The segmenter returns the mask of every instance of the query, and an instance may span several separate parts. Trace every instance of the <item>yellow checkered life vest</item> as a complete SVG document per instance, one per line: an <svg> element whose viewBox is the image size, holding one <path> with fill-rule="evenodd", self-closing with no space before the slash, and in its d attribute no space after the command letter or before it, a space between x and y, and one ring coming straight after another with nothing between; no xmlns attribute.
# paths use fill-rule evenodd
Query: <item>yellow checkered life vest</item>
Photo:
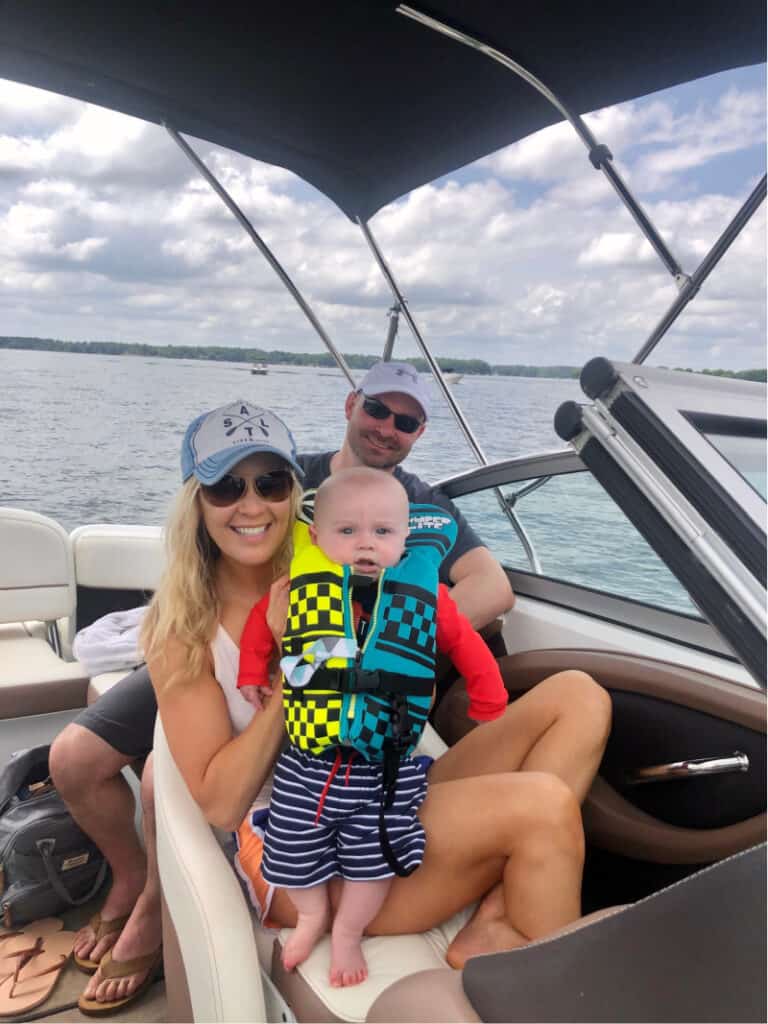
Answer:
<svg viewBox="0 0 768 1024"><path fill-rule="evenodd" d="M286 627L283 640L283 654L301 654L313 641L326 637L346 638L354 643L351 601L343 567L331 561L310 538L308 525L298 520L294 526L293 541L294 552L290 569L291 583ZM341 743L340 730L344 695L337 690L316 690L305 694L286 683L282 689L286 729L291 743L302 750L315 754ZM332 658L326 662L327 668L346 668L350 663L348 659Z"/></svg>

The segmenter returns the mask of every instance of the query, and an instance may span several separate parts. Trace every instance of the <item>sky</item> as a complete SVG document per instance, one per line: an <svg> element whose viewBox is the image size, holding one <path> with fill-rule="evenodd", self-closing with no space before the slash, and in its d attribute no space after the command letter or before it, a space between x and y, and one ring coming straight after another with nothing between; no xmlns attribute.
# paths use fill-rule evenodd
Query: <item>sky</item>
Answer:
<svg viewBox="0 0 768 1024"><path fill-rule="evenodd" d="M322 344L274 273L231 215L161 128L105 109L0 79L0 335L181 345L217 345L318 352ZM675 298L677 287L569 126L560 123L391 202L372 219L371 228L429 345L440 357L476 357L498 364L581 365L595 354L631 360ZM612 149L617 167L687 273L693 272L765 171L766 88L764 66L727 72L586 115L595 137ZM193 146L238 202L308 300L336 345L345 353L378 353L384 344L392 298L358 229L324 196L289 172L191 138ZM655 365L740 369L766 366L765 203L649 362ZM418 351L403 322L394 353L404 358Z"/></svg>

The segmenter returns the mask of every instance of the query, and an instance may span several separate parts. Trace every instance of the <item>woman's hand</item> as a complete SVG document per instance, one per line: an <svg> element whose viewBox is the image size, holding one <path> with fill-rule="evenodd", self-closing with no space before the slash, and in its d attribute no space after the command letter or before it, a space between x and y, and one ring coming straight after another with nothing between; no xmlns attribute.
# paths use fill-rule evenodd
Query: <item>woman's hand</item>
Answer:
<svg viewBox="0 0 768 1024"><path fill-rule="evenodd" d="M278 648L281 647L287 619L290 584L290 579L289 575L283 575L273 582L270 589L269 605L266 617L267 624Z"/></svg>

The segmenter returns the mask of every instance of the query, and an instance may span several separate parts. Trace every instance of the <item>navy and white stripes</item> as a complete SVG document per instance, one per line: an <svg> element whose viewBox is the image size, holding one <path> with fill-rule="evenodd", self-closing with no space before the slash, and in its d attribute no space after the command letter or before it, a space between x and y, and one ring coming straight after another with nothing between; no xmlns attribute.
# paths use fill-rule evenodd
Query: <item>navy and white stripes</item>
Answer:
<svg viewBox="0 0 768 1024"><path fill-rule="evenodd" d="M382 789L382 766L364 760L350 748L341 748L340 759L335 749L322 756L308 755L292 747L282 753L277 763L264 847L262 870L264 879L273 885L291 888L304 888L322 883L335 875L358 881L390 877L394 874L384 858L379 839L379 812ZM394 802L385 812L385 825L388 839L397 859L404 868L417 867L423 858L426 835L416 814L426 795L427 782L424 765L406 758L400 764Z"/></svg>

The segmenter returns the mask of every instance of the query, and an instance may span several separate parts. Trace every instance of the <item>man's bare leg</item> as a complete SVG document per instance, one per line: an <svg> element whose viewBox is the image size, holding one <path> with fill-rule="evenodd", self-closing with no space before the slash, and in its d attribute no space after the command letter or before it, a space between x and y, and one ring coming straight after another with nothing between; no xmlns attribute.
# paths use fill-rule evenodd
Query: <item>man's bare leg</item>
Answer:
<svg viewBox="0 0 768 1024"><path fill-rule="evenodd" d="M286 890L297 912L298 917L293 933L288 940L283 951L283 964L286 970L291 971L308 957L319 940L328 930L330 919L330 907L327 882L306 888Z"/></svg>
<svg viewBox="0 0 768 1024"><path fill-rule="evenodd" d="M392 884L391 877L368 881L344 881L340 900L333 922L331 934L332 955L329 979L333 987L344 987L359 984L368 976L367 966L361 947L361 941L365 929L381 908Z"/></svg>
<svg viewBox="0 0 768 1024"><path fill-rule="evenodd" d="M132 763L133 759L121 753L88 729L73 723L66 727L51 745L49 764L53 781L76 821L104 853L112 871L112 884L101 911L103 921L111 921L131 913L146 882L146 858L135 829L135 802L131 788L122 775L122 768ZM77 956L97 962L116 941L117 931L97 940L89 924L78 932L73 949Z"/></svg>
<svg viewBox="0 0 768 1024"><path fill-rule="evenodd" d="M146 878L144 886L137 899L130 916L112 949L112 959L117 962L124 962L149 955L160 949L162 942L161 909L161 891L157 862L154 796L153 761L151 754L147 759L141 781L142 816L146 853ZM99 970L94 974L84 992L84 997L104 1002L109 1002L126 998L142 984L148 974L145 970L119 979L103 980Z"/></svg>

